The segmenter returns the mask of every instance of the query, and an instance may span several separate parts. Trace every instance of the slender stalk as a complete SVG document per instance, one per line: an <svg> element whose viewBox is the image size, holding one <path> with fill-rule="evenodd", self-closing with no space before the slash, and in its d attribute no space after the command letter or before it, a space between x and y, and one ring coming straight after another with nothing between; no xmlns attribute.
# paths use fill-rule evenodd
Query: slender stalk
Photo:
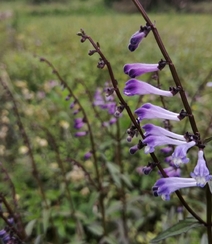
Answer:
<svg viewBox="0 0 212 244"><path fill-rule="evenodd" d="M120 190L120 194L119 192L121 203L122 201L122 208L121 212L122 218L122 222L124 231L124 235L127 242L127 243L129 242L128 235L127 218L126 214L127 208L126 198L125 185L122 179L121 182L121 189L117 189ZM117 142L116 150L116 154L115 152L117 164L119 165L119 167L121 175L125 174L124 173L124 166L122 160L122 155L121 138L120 127L119 120L117 120L116 125L117 128L116 133L116 144Z"/></svg>
<svg viewBox="0 0 212 244"><path fill-rule="evenodd" d="M75 95L72 90L61 76L59 72L56 69L51 62L44 58L40 58L41 63L42 62L45 62L51 69L52 67L53 72L57 77L61 83L69 92L69 93L74 99L79 106L81 110L86 121L89 133L90 142L91 142L92 153L94 161L94 166L97 180L98 188L99 193L100 191L99 197L99 201L100 209L102 217L101 222L102 220L103 232L103 236L105 236L107 235L106 224L105 213L104 204L104 200L105 194L104 196L104 191L101 180L101 176L99 171L98 162L96 154L96 150L95 146L93 133L92 130L91 125L88 118L84 108L81 104L79 100Z"/></svg>
<svg viewBox="0 0 212 244"><path fill-rule="evenodd" d="M212 202L212 197L209 186L207 183L206 188L206 192L207 208L207 231L208 239L208 243L212 243L212 228L211 230L212 226L212 208L211 210Z"/></svg>

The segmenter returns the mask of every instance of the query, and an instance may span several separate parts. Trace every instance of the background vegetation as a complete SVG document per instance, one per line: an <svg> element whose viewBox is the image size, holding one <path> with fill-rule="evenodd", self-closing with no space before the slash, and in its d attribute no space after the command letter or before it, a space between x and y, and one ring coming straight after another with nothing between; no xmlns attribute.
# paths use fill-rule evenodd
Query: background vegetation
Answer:
<svg viewBox="0 0 212 244"><path fill-rule="evenodd" d="M187 215L187 211L181 210L178 199L174 195L169 203L152 196L151 188L158 177L157 171L148 176L140 175L137 168L146 165L150 159L141 151L133 156L129 154L129 148L138 142L136 138L131 144L126 142L126 130L131 125L125 112L117 123L107 128L102 127L102 120L107 121L112 117L106 112L92 106L94 94L97 88L103 88L105 83L109 78L107 71L95 69L98 59L95 55L91 57L87 55L90 45L86 42L82 44L76 34L82 28L97 41L100 43L102 50L110 61L121 90L127 78L123 73L122 68L125 63L137 62L156 63L162 58L151 33L136 53L129 53L127 47L130 36L144 23L140 15L115 12L114 8L108 8L99 0L91 1L68 1L37 5L28 4L24 1L11 1L1 2L0 25L0 77L11 92L13 97L3 87L0 91L0 126L0 157L1 179L0 186L1 192L16 214L20 215L28 237L26 243L147 243L160 232ZM211 15L174 13L172 9L170 13L154 13L150 14L156 25L186 87L190 102L195 101L192 106L202 135L206 137L210 134L211 110L210 106L211 88L204 89L207 82L211 81L211 72L212 64L210 51L212 39L210 24ZM89 135L76 139L75 134L73 109L68 108L74 99L67 100L68 90L61 86L58 78L44 62L40 62L41 57L48 59L55 67L79 100L87 115L94 135L97 159L90 158L85 160L84 155L92 149ZM205 206L201 190L184 190L184 197L204 218ZM204 234L201 228L191 233L183 235L178 238L179 243L199 243ZM152 101L161 102L154 97L150 96L139 99L134 98L126 99L133 110L143 102ZM161 74L161 82L164 89L173 85L169 71L165 69ZM171 102L167 99L166 104L171 110L178 111L182 108L176 97ZM188 128L185 120L180 125L174 124L175 132L182 133ZM191 164L184 170L187 176L197 161L191 151ZM208 162L211 162L211 145L207 147ZM17 109L24 129L20 131L20 122L17 116ZM167 243L176 243L176 238L169 238ZM4 215L8 217L8 210L3 208ZM143 81L149 79L149 75L142 77ZM5 224L2 219L0 227L4 228ZM158 151L159 156L163 161L163 155ZM108 236L104 235L104 224ZM30 142L29 148L25 134ZM14 112L14 100L17 108ZM101 189L94 187L101 184ZM33 156L29 154L30 147ZM16 188L14 194L12 185ZM77 116L82 117L81 111ZM97 174L97 166L100 176Z"/></svg>

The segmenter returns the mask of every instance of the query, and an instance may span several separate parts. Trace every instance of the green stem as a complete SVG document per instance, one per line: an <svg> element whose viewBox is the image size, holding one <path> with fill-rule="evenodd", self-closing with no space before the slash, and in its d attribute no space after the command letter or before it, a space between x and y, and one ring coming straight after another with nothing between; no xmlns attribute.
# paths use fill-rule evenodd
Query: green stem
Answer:
<svg viewBox="0 0 212 244"><path fill-rule="evenodd" d="M211 228L212 226L212 219L211 221L212 213L212 208L211 210L212 202L210 189L208 183L206 186L206 191L207 207L207 231L208 239L208 243L212 243L212 232Z"/></svg>

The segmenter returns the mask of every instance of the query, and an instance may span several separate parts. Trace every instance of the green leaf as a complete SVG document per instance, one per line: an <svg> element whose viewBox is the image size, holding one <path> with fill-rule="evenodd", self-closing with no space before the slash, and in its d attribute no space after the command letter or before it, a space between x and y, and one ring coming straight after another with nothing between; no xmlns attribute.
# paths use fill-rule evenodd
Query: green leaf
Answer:
<svg viewBox="0 0 212 244"><path fill-rule="evenodd" d="M126 185L130 188L134 187L133 186L130 179L127 175L121 174L121 178Z"/></svg>
<svg viewBox="0 0 212 244"><path fill-rule="evenodd" d="M37 219L33 219L35 220L32 220L26 225L25 229L27 236L30 236L34 227L35 223L36 223Z"/></svg>
<svg viewBox="0 0 212 244"><path fill-rule="evenodd" d="M98 236L101 236L103 233L103 229L100 225L96 224L91 224L93 225L88 226L88 229L94 234Z"/></svg>
<svg viewBox="0 0 212 244"><path fill-rule="evenodd" d="M178 235L182 233L184 233L195 227L198 227L203 225L196 221L196 219L192 218L187 218L187 219L179 221L178 223L166 230L162 232L155 238L151 240L151 243L158 243L160 241L172 236Z"/></svg>
<svg viewBox="0 0 212 244"><path fill-rule="evenodd" d="M43 242L43 235L40 235L36 237L34 244L42 244Z"/></svg>
<svg viewBox="0 0 212 244"><path fill-rule="evenodd" d="M210 137L206 138L203 142L203 144L206 144L212 140L212 137Z"/></svg>
<svg viewBox="0 0 212 244"><path fill-rule="evenodd" d="M212 195L212 181L210 181L212 180L208 181L209 188Z"/></svg>

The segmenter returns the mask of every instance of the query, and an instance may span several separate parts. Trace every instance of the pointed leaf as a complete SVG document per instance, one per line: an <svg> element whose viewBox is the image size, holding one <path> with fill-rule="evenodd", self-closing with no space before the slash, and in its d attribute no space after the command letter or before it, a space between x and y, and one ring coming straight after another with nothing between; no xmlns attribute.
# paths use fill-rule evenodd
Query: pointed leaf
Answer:
<svg viewBox="0 0 212 244"><path fill-rule="evenodd" d="M203 144L206 144L212 140L212 137L208 137L210 138L206 138L203 142Z"/></svg>
<svg viewBox="0 0 212 244"><path fill-rule="evenodd" d="M192 218L187 218L187 219L179 221L178 223L166 230L160 233L157 237L152 240L151 239L151 243L158 243L160 241L172 236L178 235L182 233L184 233L195 227L198 227L203 225L196 221L196 219Z"/></svg>
<svg viewBox="0 0 212 244"><path fill-rule="evenodd" d="M32 220L27 224L25 228L25 233L26 231L27 236L30 236L34 227L35 223L36 223L37 219L33 219L35 220Z"/></svg>

